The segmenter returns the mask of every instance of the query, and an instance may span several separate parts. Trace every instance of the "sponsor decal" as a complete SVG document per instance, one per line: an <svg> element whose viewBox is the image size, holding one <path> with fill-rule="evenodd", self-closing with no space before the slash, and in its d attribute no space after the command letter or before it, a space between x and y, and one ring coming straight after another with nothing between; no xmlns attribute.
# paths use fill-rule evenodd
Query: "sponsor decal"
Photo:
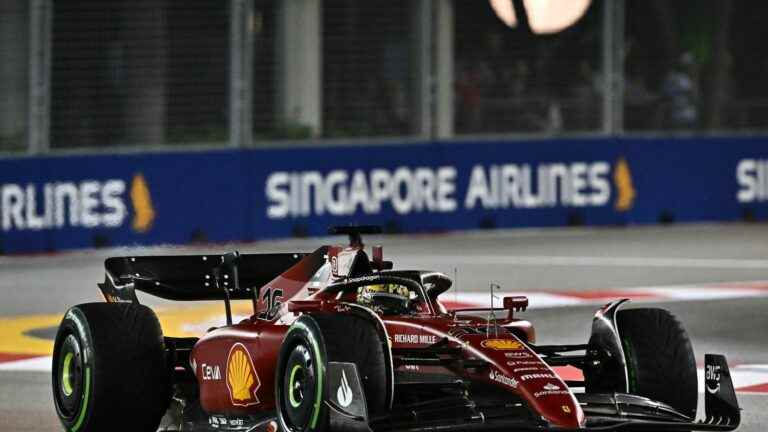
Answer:
<svg viewBox="0 0 768 432"><path fill-rule="evenodd" d="M536 366L540 367L542 366L541 362L534 360L512 360L505 363L509 366Z"/></svg>
<svg viewBox="0 0 768 432"><path fill-rule="evenodd" d="M736 197L737 201L742 204L768 201L768 160L762 159L742 159L737 163L736 170L736 179L738 186Z"/></svg>
<svg viewBox="0 0 768 432"><path fill-rule="evenodd" d="M332 256L331 259L331 264L332 274L336 275L337 273L338 275L338 260L337 256Z"/></svg>
<svg viewBox="0 0 768 432"><path fill-rule="evenodd" d="M218 416L209 416L209 425L217 430L220 426L227 427L227 426L234 427L241 427L245 426L245 420L241 418L230 418Z"/></svg>
<svg viewBox="0 0 768 432"><path fill-rule="evenodd" d="M597 207L606 205L610 201L611 189L609 179L610 163L606 161L591 162L555 163L534 165L530 164L478 165L474 166L470 174L469 185L464 202L465 209L479 207L486 209L526 208L575 207Z"/></svg>
<svg viewBox="0 0 768 432"><path fill-rule="evenodd" d="M156 216L147 182L141 172L133 176L129 192L125 179L108 179L104 180L88 179L77 182L67 181L54 181L41 184L30 183L26 184L9 183L0 185L0 227L3 232L18 231L35 231L78 227L87 228L116 228L124 226L132 208L134 216L131 227L135 232L144 233L150 230Z"/></svg>
<svg viewBox="0 0 768 432"><path fill-rule="evenodd" d="M519 382L513 378L507 376L495 370L492 370L489 375L489 379L496 382L503 384L512 388L517 388Z"/></svg>
<svg viewBox="0 0 768 432"><path fill-rule="evenodd" d="M348 305L344 304L339 304L341 305L335 305L334 308L335 311L341 313L345 313L350 311L351 309L352 308Z"/></svg>
<svg viewBox="0 0 768 432"><path fill-rule="evenodd" d="M130 300L123 300L116 296L112 294L108 293L102 293L108 303L133 302Z"/></svg>
<svg viewBox="0 0 768 432"><path fill-rule="evenodd" d="M513 372L536 371L541 371L545 372L549 371L547 369L540 366L531 366L527 367L515 368L514 367ZM509 366L509 363L515 363L513 362L509 362L507 363Z"/></svg>
<svg viewBox="0 0 768 432"><path fill-rule="evenodd" d="M151 229L156 215L152 202L150 190L146 180L142 173L137 173L133 179L130 192L130 196L134 209L134 217L132 223L133 230L139 233L146 233Z"/></svg>
<svg viewBox="0 0 768 432"><path fill-rule="evenodd" d="M715 394L719 392L721 386L720 382L721 374L721 365L706 365L705 376L705 385L707 392L711 394Z"/></svg>
<svg viewBox="0 0 768 432"><path fill-rule="evenodd" d="M618 211L627 211L632 208L636 195L629 166L625 158L620 158L612 165L610 161L583 161L534 164L516 163L474 165L466 176L467 189L462 196L458 196L458 170L455 166L375 168L368 170L352 170L338 169L327 172L315 171L278 171L270 173L266 180L265 189L267 218L274 219L309 217L326 215L345 216L357 214L381 214L387 207L400 215L428 212L437 213L455 212L461 207L466 210L480 209L487 210L515 208L531 209L559 207L600 207L609 205L612 198L611 179L615 190L614 208Z"/></svg>
<svg viewBox="0 0 768 432"><path fill-rule="evenodd" d="M481 342L481 346L487 348L497 350L506 351L523 350L524 348L522 343L518 341L510 339L488 339Z"/></svg>
<svg viewBox="0 0 768 432"><path fill-rule="evenodd" d="M632 209L635 200L636 194L633 183L630 169L626 159L622 157L615 164L613 177L614 183L616 189L617 195L614 205L615 210L619 212L626 212Z"/></svg>
<svg viewBox="0 0 768 432"><path fill-rule="evenodd" d="M506 352L505 355L506 358L514 359L527 358L533 358L532 354L526 351L519 351L517 352ZM540 364L536 360L535 364ZM519 362L518 362L517 364L523 364Z"/></svg>
<svg viewBox="0 0 768 432"><path fill-rule="evenodd" d="M436 168L422 167L416 168L400 167L393 170L376 168L369 171L361 170L334 170L327 173L316 171L288 172L281 171L271 173L266 180L267 216L271 219L282 219L288 217L304 217L328 214L337 216L352 215L359 211L369 214L379 214L385 205L390 206L399 214L408 214L427 211L434 212L451 212L456 210L458 206L455 196L457 169L451 166L445 166Z"/></svg>
<svg viewBox="0 0 768 432"><path fill-rule="evenodd" d="M409 344L433 344L437 343L437 336L433 335L413 334L394 334L394 340L396 343Z"/></svg>
<svg viewBox="0 0 768 432"><path fill-rule="evenodd" d="M525 374L520 376L521 381L525 381L533 379L556 379L557 377L550 373L536 373L532 374Z"/></svg>
<svg viewBox="0 0 768 432"><path fill-rule="evenodd" d="M219 365L207 365L206 363L202 363L201 366L202 379L205 381L212 380L221 380L221 373Z"/></svg>
<svg viewBox="0 0 768 432"><path fill-rule="evenodd" d="M572 412L570 407L566 405L562 405L561 408L564 413L570 414Z"/></svg>
<svg viewBox="0 0 768 432"><path fill-rule="evenodd" d="M231 348L228 356L226 373L227 377L227 384L232 405L246 407L259 404L256 393L260 386L260 381L253 364L251 357L246 348L242 343L236 343Z"/></svg>
<svg viewBox="0 0 768 432"><path fill-rule="evenodd" d="M344 408L348 407L352 403L353 399L353 392L349 384L344 370L342 370L342 374L341 378L340 383L337 389L337 401L339 405Z"/></svg>
<svg viewBox="0 0 768 432"><path fill-rule="evenodd" d="M552 383L548 383L543 386L541 391L534 392L534 397L538 398L546 396L555 395L562 395L569 394L569 392L560 388L561 387Z"/></svg>

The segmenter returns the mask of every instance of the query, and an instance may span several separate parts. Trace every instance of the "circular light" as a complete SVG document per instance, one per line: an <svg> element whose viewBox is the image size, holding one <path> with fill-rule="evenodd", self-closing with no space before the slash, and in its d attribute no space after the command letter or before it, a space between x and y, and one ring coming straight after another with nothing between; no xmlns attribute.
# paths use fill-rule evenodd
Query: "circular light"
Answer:
<svg viewBox="0 0 768 432"><path fill-rule="evenodd" d="M512 28L517 27L517 18L513 7L512 0L489 0L491 5L499 19L503 22L508 26Z"/></svg>
<svg viewBox="0 0 768 432"><path fill-rule="evenodd" d="M560 32L571 26L585 14L593 0L524 0L528 16L529 23L533 32L539 34L548 34ZM511 0L488 0L500 20L510 27L515 28L518 22Z"/></svg>

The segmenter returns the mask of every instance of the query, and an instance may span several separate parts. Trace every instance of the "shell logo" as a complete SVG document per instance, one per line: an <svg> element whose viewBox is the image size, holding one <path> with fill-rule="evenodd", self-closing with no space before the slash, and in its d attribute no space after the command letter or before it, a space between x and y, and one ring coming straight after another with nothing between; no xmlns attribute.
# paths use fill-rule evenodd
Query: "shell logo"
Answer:
<svg viewBox="0 0 768 432"><path fill-rule="evenodd" d="M506 339L488 339L481 342L481 347L504 351L519 350L523 349L523 345L519 342L514 340Z"/></svg>
<svg viewBox="0 0 768 432"><path fill-rule="evenodd" d="M260 386L260 381L256 372L250 356L245 346L241 343L236 343L231 348L228 356L226 374L226 380L232 404L236 406L246 407L259 404L256 393Z"/></svg>

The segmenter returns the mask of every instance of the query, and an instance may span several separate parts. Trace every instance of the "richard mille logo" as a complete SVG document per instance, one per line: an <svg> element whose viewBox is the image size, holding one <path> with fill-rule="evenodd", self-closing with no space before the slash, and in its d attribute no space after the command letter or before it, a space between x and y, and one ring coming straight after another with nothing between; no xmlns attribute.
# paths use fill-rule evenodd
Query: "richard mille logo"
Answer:
<svg viewBox="0 0 768 432"><path fill-rule="evenodd" d="M337 400L340 406L345 408L349 406L352 402L353 398L352 390L349 385L348 380L344 371L342 369L342 375L339 386L337 390Z"/></svg>

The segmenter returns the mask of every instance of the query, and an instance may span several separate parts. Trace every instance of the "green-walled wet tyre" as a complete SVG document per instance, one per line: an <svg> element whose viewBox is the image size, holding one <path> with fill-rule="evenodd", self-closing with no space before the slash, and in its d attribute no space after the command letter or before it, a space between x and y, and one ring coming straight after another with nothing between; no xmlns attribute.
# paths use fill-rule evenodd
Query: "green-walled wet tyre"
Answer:
<svg viewBox="0 0 768 432"><path fill-rule="evenodd" d="M68 310L59 327L54 346L52 370L53 398L57 413L66 430L72 432L104 431L109 430L156 431L170 401L171 390L170 371L167 364L163 336L159 321L152 310L143 305L122 303L92 303L75 306Z"/></svg>
<svg viewBox="0 0 768 432"><path fill-rule="evenodd" d="M669 311L653 308L620 310L617 315L618 327L626 359L630 393L642 396L665 403L692 418L696 415L698 396L698 384L695 358L690 340L681 323Z"/></svg>

